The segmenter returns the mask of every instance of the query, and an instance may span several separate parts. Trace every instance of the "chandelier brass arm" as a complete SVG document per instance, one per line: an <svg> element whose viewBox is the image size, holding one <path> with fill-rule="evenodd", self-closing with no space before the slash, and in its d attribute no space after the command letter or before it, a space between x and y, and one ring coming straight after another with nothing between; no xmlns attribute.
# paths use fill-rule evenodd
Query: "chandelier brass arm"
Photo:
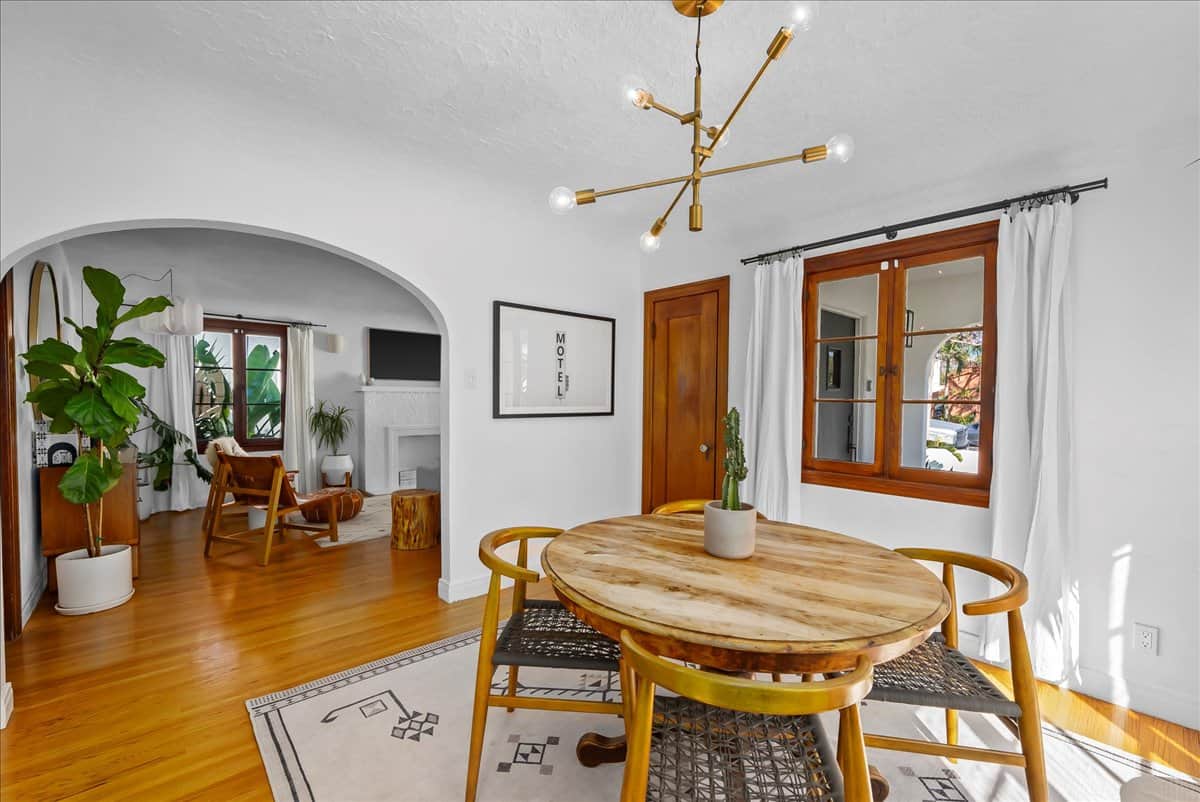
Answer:
<svg viewBox="0 0 1200 802"><path fill-rule="evenodd" d="M659 237L672 213L690 186L692 194L689 216L689 230L700 231L703 227L703 209L700 198L701 183L705 178L796 161L808 163L832 157L845 163L853 153L853 140L841 135L831 138L826 144L806 148L800 153L707 171L703 168L718 146L725 144L728 130L771 64L779 59L793 40L795 27L808 30L817 12L815 3L799 3L793 7L792 24L780 27L766 50L766 57L722 124L718 126L703 125L700 49L700 19L717 10L725 0L673 0L677 12L697 20L693 110L683 113L658 102L648 90L636 83L626 84L626 99L641 110L656 110L694 128L691 147L692 171L688 174L603 190L587 189L572 191L565 187L558 187L550 193L551 210L561 214L576 206L595 203L596 198L679 183L676 194L665 211L642 237L642 249L650 253L659 247ZM710 140L706 145L702 139L705 135Z"/></svg>

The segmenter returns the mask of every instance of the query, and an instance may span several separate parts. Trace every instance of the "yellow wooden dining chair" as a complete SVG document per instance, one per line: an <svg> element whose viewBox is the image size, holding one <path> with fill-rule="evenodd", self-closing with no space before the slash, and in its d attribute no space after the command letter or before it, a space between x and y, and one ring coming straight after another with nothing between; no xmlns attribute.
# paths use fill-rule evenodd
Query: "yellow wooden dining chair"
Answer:
<svg viewBox="0 0 1200 802"><path fill-rule="evenodd" d="M652 514L659 515L666 515L703 513L705 505L714 500L702 499L689 499L664 503L653 509ZM756 512L757 519L761 521L768 519L760 512Z"/></svg>
<svg viewBox="0 0 1200 802"><path fill-rule="evenodd" d="M854 670L829 680L801 683L768 683L699 670L654 655L625 630L621 635L623 693L633 698L627 725L627 754L620 802L645 802L648 792L655 801L676 799L701 802L730 799L802 799L871 802L870 782L858 704L871 688L872 667L867 657L860 658ZM840 710L836 758L816 713ZM679 696L655 696L656 685Z"/></svg>
<svg viewBox="0 0 1200 802"><path fill-rule="evenodd" d="M872 734L865 735L869 747L974 760L1024 767L1031 802L1047 802L1048 792L1037 691L1020 609L1028 597L1028 583L1024 573L999 560L954 551L922 548L904 548L895 550L914 560L942 563L942 578L951 599L951 609L939 632L917 648L896 659L876 666L874 687L867 698L873 700L945 708L946 743ZM977 616L1002 613L1007 615L1011 669L1015 700L1011 700L958 650L957 600L953 567L957 566L980 572L1004 584L1006 591L995 597L962 605L964 615ZM1021 753L962 746L958 744L958 710L996 715L1020 739Z"/></svg>
<svg viewBox="0 0 1200 802"><path fill-rule="evenodd" d="M618 644L578 619L558 601L527 599L527 584L539 581L538 571L528 568L529 539L552 539L563 531L556 528L525 526L497 530L485 536L479 545L479 558L492 572L485 604L475 687L465 800L475 801L488 707L527 708L555 711L622 715L623 703L553 697L519 695L518 669L523 666L588 671L619 672L620 648ZM511 615L498 637L501 581L504 576L514 581ZM508 668L507 693L494 693L492 686L493 675L500 665ZM496 552L502 545L518 542L517 563L508 562Z"/></svg>

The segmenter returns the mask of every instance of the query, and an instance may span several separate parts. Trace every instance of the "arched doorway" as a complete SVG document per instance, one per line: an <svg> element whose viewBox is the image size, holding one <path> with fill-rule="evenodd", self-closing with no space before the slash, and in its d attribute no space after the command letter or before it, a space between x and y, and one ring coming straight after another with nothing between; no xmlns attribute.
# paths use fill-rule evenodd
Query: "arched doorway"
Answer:
<svg viewBox="0 0 1200 802"><path fill-rule="evenodd" d="M21 267L32 258L58 249L61 253L63 244L84 238L126 232L187 229L221 232L280 241L297 247L310 248L364 268L372 274L371 281L379 277L395 284L418 302L435 324L437 333L442 337L440 383L438 403L441 423L439 472L440 485L443 495L442 515L443 531L447 531L448 505L445 501L449 491L448 455L449 451L448 412L448 385L446 381L448 358L448 330L445 317L425 292L406 278L376 262L333 244L295 233L219 220L179 219L139 219L77 227L30 243L6 255L0 265L0 275ZM26 476L20 492L22 531L34 521L31 483ZM443 576L447 575L450 550L449 537L443 537L440 558ZM19 454L29 454L31 443L20 442L16 449ZM353 371L356 385L358 371ZM77 270L81 265L72 265Z"/></svg>

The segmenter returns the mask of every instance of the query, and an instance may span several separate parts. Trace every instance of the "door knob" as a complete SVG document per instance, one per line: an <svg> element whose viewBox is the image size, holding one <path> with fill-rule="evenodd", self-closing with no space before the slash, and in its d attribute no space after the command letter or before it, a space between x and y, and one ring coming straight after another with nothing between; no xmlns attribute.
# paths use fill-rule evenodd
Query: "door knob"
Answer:
<svg viewBox="0 0 1200 802"><path fill-rule="evenodd" d="M711 447L706 443L701 443L699 446L699 451L703 454L707 454Z"/></svg>

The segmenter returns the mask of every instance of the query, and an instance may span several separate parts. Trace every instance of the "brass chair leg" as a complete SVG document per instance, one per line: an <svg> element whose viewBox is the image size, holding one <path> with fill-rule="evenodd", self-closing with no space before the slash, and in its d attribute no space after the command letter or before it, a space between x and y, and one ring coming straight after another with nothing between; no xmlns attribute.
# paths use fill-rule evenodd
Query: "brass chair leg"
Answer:
<svg viewBox="0 0 1200 802"><path fill-rule="evenodd" d="M636 698L633 704L633 724L631 733L627 738L627 751L620 798L622 802L644 802L648 783L649 756L652 732L655 684L643 678L636 682Z"/></svg>
<svg viewBox="0 0 1200 802"><path fill-rule="evenodd" d="M839 729L839 756L842 770L846 802L872 802L872 794L870 776L866 756L859 706L855 704L841 710Z"/></svg>
<svg viewBox="0 0 1200 802"><path fill-rule="evenodd" d="M957 711L952 709L947 708L945 711L946 733L946 743L949 745L957 745L958 741L958 722ZM948 760L952 763L957 763L957 758L949 756Z"/></svg>
<svg viewBox="0 0 1200 802"><path fill-rule="evenodd" d="M1042 731L1036 680L1033 674L1029 650L1019 609L1008 612L1008 627L1014 696L1022 714L1018 722L1018 728L1022 750L1025 760L1025 769L1030 802L1048 802L1048 787L1042 739Z"/></svg>
<svg viewBox="0 0 1200 802"><path fill-rule="evenodd" d="M518 682L518 666L508 666L508 686L507 695L514 698L517 694ZM507 707L506 710L511 713L515 709L512 707Z"/></svg>
<svg viewBox="0 0 1200 802"><path fill-rule="evenodd" d="M488 708L488 704L494 667L492 661L498 624L498 614L500 583L500 575L493 571L486 603L482 627L474 696L465 793L465 802L474 802L477 792L482 751Z"/></svg>

